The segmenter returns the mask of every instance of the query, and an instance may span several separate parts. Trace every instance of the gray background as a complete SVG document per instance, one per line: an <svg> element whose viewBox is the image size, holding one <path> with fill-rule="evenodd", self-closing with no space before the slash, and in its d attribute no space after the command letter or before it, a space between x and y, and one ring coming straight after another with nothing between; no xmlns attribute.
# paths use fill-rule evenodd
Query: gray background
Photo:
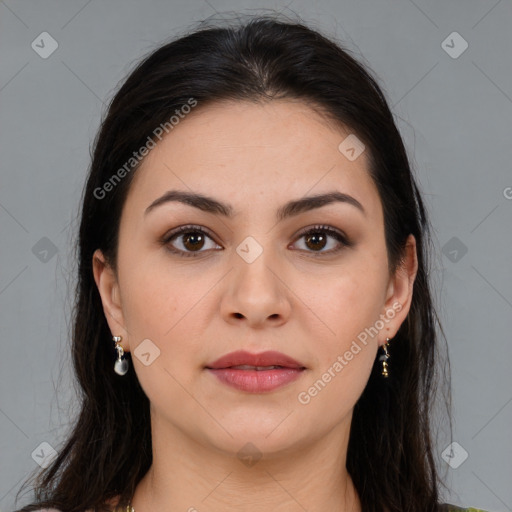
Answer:
<svg viewBox="0 0 512 512"><path fill-rule="evenodd" d="M68 350L74 272L73 245L79 199L89 160L89 145L95 133L106 101L137 59L164 40L178 34L217 11L260 12L271 7L302 19L353 49L379 76L402 132L432 217L436 247L432 277L437 288L436 298L447 337L453 375L454 439L462 448L455 447L449 465L441 456L450 441L440 441L436 451L453 493L445 498L456 504L478 506L491 511L512 510L512 382L510 341L512 326L512 171L511 121L512 117L512 6L510 1L342 0L237 2L225 0L159 1L110 0L26 1L0 0L0 177L0 221L2 237L0 275L1 348L0 365L0 511L13 510L15 493L49 448L43 442L58 447L77 411ZM46 31L58 42L58 49L45 60L31 47L33 41L42 46L40 34ZM468 48L456 58L464 44L455 31L468 43Z"/></svg>

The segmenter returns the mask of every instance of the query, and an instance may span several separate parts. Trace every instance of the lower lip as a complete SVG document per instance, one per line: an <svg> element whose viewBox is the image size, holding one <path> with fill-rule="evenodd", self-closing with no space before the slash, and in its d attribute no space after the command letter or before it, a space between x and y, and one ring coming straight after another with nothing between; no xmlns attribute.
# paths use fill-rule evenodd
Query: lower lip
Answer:
<svg viewBox="0 0 512 512"><path fill-rule="evenodd" d="M239 390L257 393L262 392L271 391L294 381L299 378L303 371L302 369L287 368L267 370L245 370L229 368L217 369L212 369L208 368L219 380L226 384Z"/></svg>

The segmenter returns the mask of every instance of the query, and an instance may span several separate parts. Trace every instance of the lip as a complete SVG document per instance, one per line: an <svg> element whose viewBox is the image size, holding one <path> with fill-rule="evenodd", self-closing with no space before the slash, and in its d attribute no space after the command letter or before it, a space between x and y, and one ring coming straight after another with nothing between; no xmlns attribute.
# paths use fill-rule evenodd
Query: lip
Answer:
<svg viewBox="0 0 512 512"><path fill-rule="evenodd" d="M281 366L286 368L299 369L305 369L304 365L292 358L282 353L275 351L266 351L261 353L255 354L242 350L226 354L212 363L208 364L205 368L212 369L224 369L229 367L242 365L259 366Z"/></svg>
<svg viewBox="0 0 512 512"><path fill-rule="evenodd" d="M224 356L205 367L209 372L213 374L223 383L238 390L255 393L269 392L292 382L299 378L306 368L302 364L290 357L279 352L271 351L255 354L244 351L236 351ZM267 366L280 366L281 368L262 370L232 368L243 365L256 366L260 367Z"/></svg>

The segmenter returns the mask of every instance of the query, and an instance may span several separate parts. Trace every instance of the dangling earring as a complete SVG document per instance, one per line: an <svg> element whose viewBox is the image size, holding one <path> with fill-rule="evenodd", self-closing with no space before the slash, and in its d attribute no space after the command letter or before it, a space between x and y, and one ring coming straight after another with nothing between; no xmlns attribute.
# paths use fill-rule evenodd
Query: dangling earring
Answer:
<svg viewBox="0 0 512 512"><path fill-rule="evenodd" d="M115 343L115 348L117 351L117 360L115 361L114 370L118 375L124 375L127 373L129 365L128 361L124 357L124 351L120 343L122 340L122 336L113 336L113 340Z"/></svg>
<svg viewBox="0 0 512 512"><path fill-rule="evenodd" d="M389 343L390 339L386 337L386 343L382 346L384 353L385 354L380 355L379 359L382 363L382 369L381 373L384 378L388 378L389 376L388 367L388 363L387 362L390 357L390 356L387 349L389 347Z"/></svg>

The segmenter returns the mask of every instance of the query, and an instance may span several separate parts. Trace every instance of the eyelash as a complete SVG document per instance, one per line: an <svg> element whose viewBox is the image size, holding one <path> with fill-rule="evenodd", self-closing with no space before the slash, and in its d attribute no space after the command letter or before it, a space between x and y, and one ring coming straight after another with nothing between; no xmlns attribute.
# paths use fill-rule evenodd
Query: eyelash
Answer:
<svg viewBox="0 0 512 512"><path fill-rule="evenodd" d="M200 233L213 240L213 237L201 227L196 225L186 225L178 228L162 238L161 243L166 246L170 252L185 257L198 257L203 253L208 251L183 251L179 249L176 249L169 245L172 240L182 234ZM337 248L322 252L316 251L306 251L315 255L315 257L325 255L331 255L340 251L345 247L350 247L354 244L346 236L328 226L322 225L317 225L311 228L307 228L299 233L296 240L310 234L322 232L327 234L338 241L342 245Z"/></svg>

